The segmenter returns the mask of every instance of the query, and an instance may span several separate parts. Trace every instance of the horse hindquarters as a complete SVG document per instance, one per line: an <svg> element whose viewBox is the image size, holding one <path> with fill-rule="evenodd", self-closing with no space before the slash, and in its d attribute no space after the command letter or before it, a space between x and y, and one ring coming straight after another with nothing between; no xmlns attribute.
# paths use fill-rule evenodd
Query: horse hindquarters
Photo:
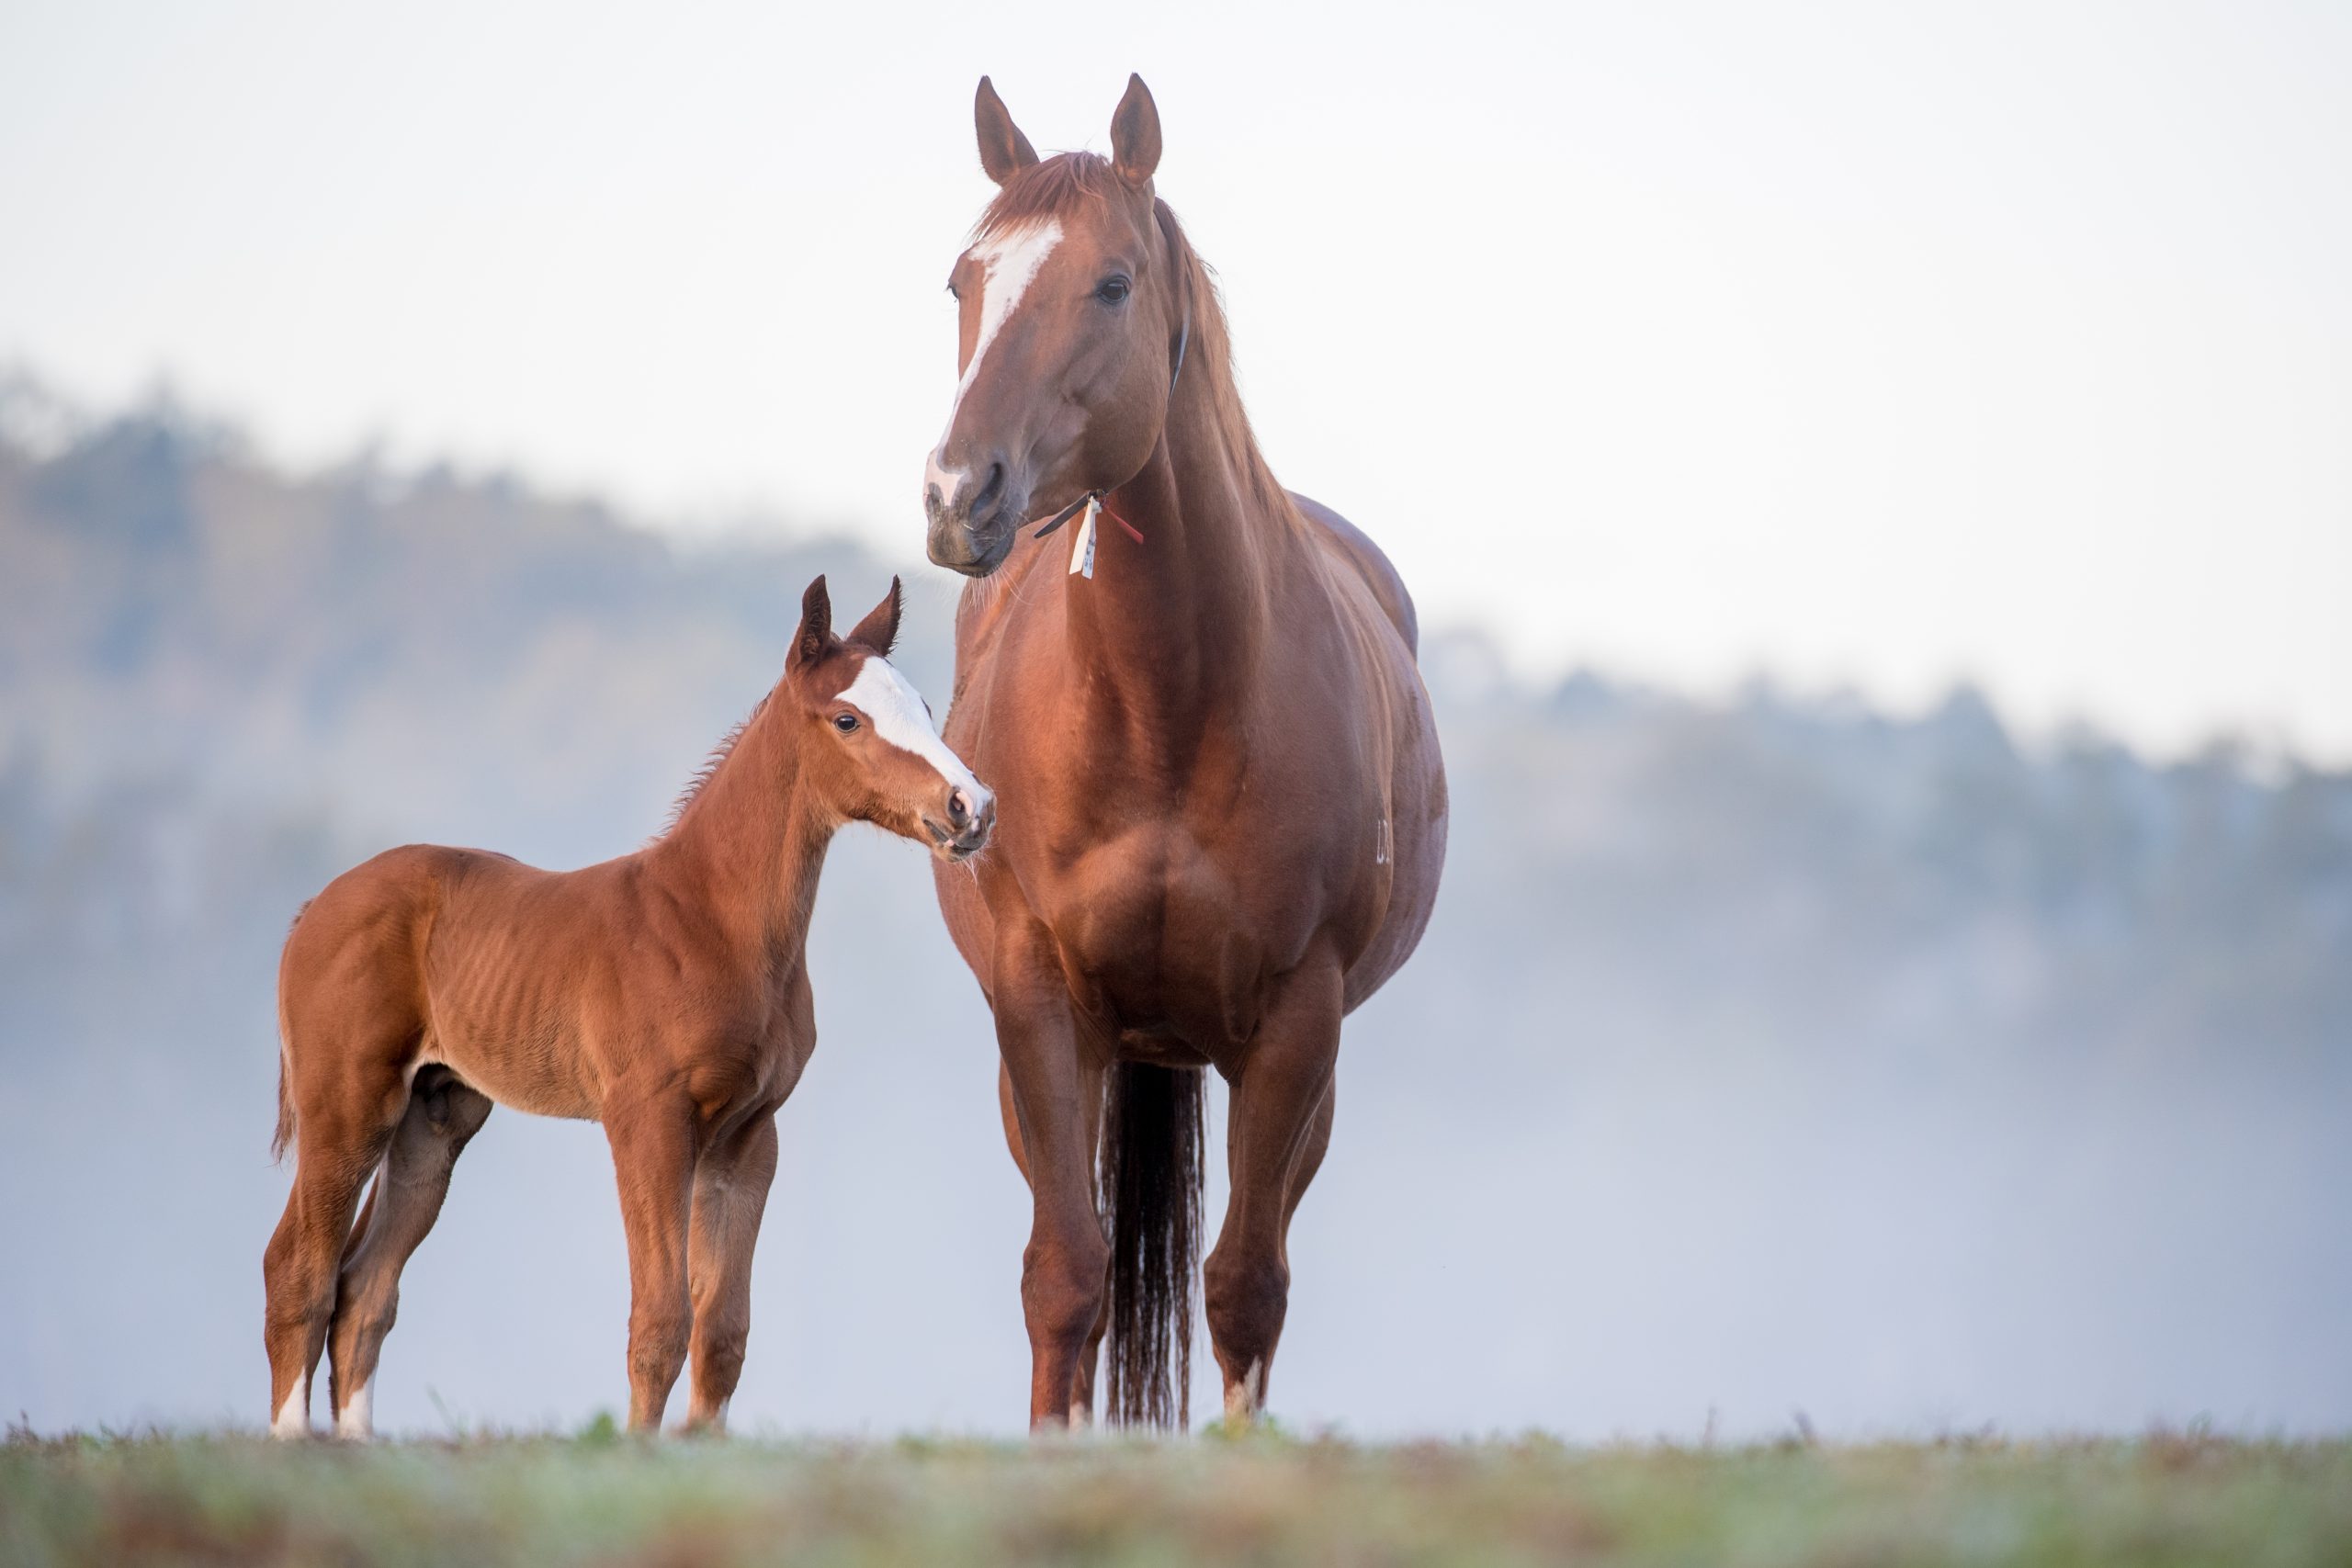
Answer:
<svg viewBox="0 0 2352 1568"><path fill-rule="evenodd" d="M265 1254L265 1343L271 1367L271 1430L281 1438L308 1433L310 1383L327 1339L360 1191L383 1159L409 1103L409 1069L421 1050L424 1017L413 955L424 892L410 852L391 852L338 878L300 915L280 963L281 1129L290 1121L297 1168L288 1204Z"/></svg>

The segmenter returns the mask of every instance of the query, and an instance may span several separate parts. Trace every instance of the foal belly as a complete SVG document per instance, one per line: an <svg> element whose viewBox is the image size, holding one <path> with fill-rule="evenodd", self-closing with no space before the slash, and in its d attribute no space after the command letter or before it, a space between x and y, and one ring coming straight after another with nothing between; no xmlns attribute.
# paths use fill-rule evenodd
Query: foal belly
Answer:
<svg viewBox="0 0 2352 1568"><path fill-rule="evenodd" d="M574 1120L596 1120L600 1114L599 1096L582 1075L579 1051L553 1040L490 1040L475 1038L441 1039L428 1035L422 1061L443 1063L462 1080L502 1106L537 1115Z"/></svg>

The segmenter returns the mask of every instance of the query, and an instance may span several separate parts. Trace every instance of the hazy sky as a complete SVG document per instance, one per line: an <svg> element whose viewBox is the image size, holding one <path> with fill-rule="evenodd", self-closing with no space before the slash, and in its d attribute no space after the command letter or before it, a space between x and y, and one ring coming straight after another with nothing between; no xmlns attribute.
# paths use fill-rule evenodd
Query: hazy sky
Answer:
<svg viewBox="0 0 2352 1568"><path fill-rule="evenodd" d="M170 382L304 465L379 437L397 458L454 453L680 519L777 508L919 554L918 480L956 378L946 268L986 193L969 129L973 81L988 70L1039 147L1100 146L1128 69L1153 85L1168 138L1159 186L1225 280L1250 406L1278 474L1356 517L1400 562L1431 625L1486 623L1531 671L1575 660L1713 691L1764 670L1807 690L1844 682L1907 705L1970 676L2036 726L2078 714L2169 750L2226 726L2352 761L2352 8L2337 5L1596 6L710 6L15 4L0 11L0 355L100 405Z"/></svg>

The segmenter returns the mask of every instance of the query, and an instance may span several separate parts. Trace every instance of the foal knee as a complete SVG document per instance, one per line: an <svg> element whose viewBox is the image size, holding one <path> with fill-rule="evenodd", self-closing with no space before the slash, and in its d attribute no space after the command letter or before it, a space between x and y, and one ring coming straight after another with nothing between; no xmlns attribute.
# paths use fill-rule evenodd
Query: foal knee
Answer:
<svg viewBox="0 0 2352 1568"><path fill-rule="evenodd" d="M628 1359L632 1378L664 1387L674 1381L687 1356L692 1322L685 1313L662 1310L632 1314Z"/></svg>

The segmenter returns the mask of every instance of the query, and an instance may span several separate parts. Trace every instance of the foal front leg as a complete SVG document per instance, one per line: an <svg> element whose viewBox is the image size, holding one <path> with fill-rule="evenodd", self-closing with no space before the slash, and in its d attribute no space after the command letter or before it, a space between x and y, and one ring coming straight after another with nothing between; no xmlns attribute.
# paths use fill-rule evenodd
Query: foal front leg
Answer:
<svg viewBox="0 0 2352 1568"><path fill-rule="evenodd" d="M667 1401L686 1358L692 1315L689 1290L688 1235L693 1181L697 1155L695 1109L681 1099L663 1097L607 1112L605 1124L614 1157L628 1253L632 1294L628 1346L631 1431L658 1432Z"/></svg>
<svg viewBox="0 0 2352 1568"><path fill-rule="evenodd" d="M751 1279L754 1248L777 1162L777 1134L774 1113L762 1114L705 1153L696 1168L693 1190L689 1261L693 1314L688 1431L724 1432L729 1403L741 1377L751 1319Z"/></svg>

